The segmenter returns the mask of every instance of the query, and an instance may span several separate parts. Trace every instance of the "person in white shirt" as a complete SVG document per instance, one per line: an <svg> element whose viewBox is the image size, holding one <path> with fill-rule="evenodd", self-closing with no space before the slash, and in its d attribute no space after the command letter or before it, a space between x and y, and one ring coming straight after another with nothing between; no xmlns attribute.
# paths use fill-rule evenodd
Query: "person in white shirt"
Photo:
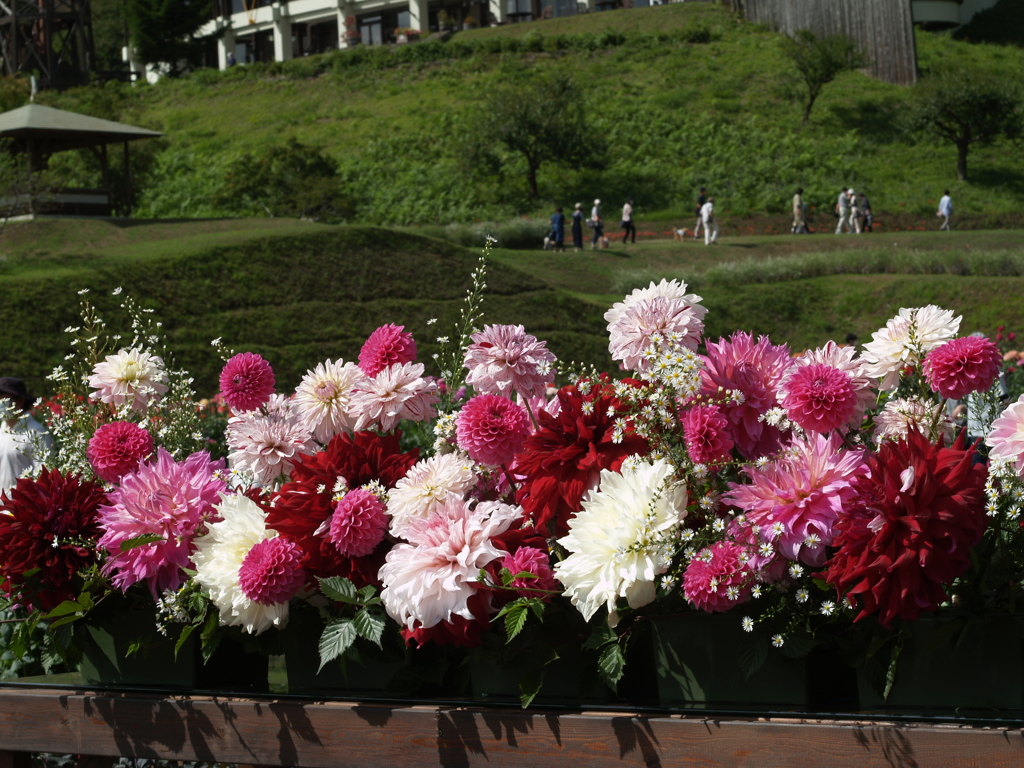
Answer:
<svg viewBox="0 0 1024 768"><path fill-rule="evenodd" d="M632 236L631 242L635 244L636 232L635 224L633 218L633 199L629 198L623 207L621 225L624 231L623 238L623 245Z"/></svg>
<svg viewBox="0 0 1024 768"><path fill-rule="evenodd" d="M603 220L601 216L600 207L601 203L600 199L595 199L591 214L590 225L594 231L591 250L595 250L599 245L600 241L603 237Z"/></svg>
<svg viewBox="0 0 1024 768"><path fill-rule="evenodd" d="M27 413L34 400L29 394L22 380L14 377L0 377L0 410L2 414L0 421L0 491L5 493L16 485L17 480L29 472L36 474L42 470L41 457L53 447L52 439L44 427Z"/></svg>
<svg viewBox="0 0 1024 768"><path fill-rule="evenodd" d="M837 203L837 208L839 219L835 232L837 235L842 233L845 226L847 232L853 232L853 227L850 220L850 200L846 189L842 189L839 195Z"/></svg>
<svg viewBox="0 0 1024 768"><path fill-rule="evenodd" d="M717 244L717 237L719 233L719 227L713 215L714 207L714 197L709 197L706 202L701 208L701 219L704 229L705 245Z"/></svg>
<svg viewBox="0 0 1024 768"><path fill-rule="evenodd" d="M937 215L943 217L943 222L939 230L951 231L949 223L953 208L949 190L946 189L939 203Z"/></svg>
<svg viewBox="0 0 1024 768"><path fill-rule="evenodd" d="M852 188L847 191L847 196L849 201L850 207L849 219L851 228L855 231L856 234L861 234L862 230L861 223L861 218L862 212L859 207L858 202L858 198Z"/></svg>

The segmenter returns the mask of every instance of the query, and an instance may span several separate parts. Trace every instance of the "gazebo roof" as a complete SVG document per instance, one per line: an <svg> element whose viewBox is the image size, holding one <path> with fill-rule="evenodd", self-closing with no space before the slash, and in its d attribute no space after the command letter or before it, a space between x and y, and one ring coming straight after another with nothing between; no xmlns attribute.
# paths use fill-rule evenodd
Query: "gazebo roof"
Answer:
<svg viewBox="0 0 1024 768"><path fill-rule="evenodd" d="M57 109L33 103L20 108L0 113L0 138L20 140L33 139L45 144L48 152L53 152L162 136L161 133L132 126Z"/></svg>

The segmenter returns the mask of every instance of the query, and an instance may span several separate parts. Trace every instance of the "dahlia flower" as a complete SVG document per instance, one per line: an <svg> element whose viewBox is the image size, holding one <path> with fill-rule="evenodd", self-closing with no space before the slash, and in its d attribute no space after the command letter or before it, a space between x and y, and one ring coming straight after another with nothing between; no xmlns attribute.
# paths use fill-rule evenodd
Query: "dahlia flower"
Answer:
<svg viewBox="0 0 1024 768"><path fill-rule="evenodd" d="M756 343L750 334L739 330L728 339L720 339L718 343L706 342L707 356L702 358L705 366L701 373L703 384L702 393L711 397L721 397L723 390L739 390L742 394L741 402L731 401L719 406L730 423L730 434L742 456L750 460L774 453L781 445L783 438L780 430L759 420L762 415L775 406L781 383L793 364L787 345L773 346L767 336L760 337Z"/></svg>
<svg viewBox="0 0 1024 768"><path fill-rule="evenodd" d="M702 318L707 309L678 298L655 297L635 303L628 307L617 321L608 326L609 338L609 350L613 359L620 361L627 370L646 372L652 366L646 352L653 347L662 352L683 347L691 350L696 349L703 332Z"/></svg>
<svg viewBox="0 0 1024 768"><path fill-rule="evenodd" d="M480 394L502 395L510 398L515 391L525 397L545 395L546 386L554 380L553 364L557 358L546 348L546 343L525 332L523 326L503 325L485 325L484 329L471 337L473 342L466 350L464 365L469 371L466 381Z"/></svg>
<svg viewBox="0 0 1024 768"><path fill-rule="evenodd" d="M522 576L513 579L509 586L522 592L524 596L530 597L535 596L550 599L545 593L554 591L557 585L547 552L537 548L525 546L518 548L515 553L506 554L501 563L501 567L508 570L514 577L520 574L532 574L533 578Z"/></svg>
<svg viewBox="0 0 1024 768"><path fill-rule="evenodd" d="M836 434L827 437L814 432L804 439L794 438L782 455L760 468L746 467L749 483L731 483L722 500L739 508L748 522L758 528L762 539L773 541L783 556L792 561L801 561L812 566L822 566L826 557L825 547L832 544L834 526L844 512L858 498L853 486L854 479L866 470L863 451L844 450L841 437Z"/></svg>
<svg viewBox="0 0 1024 768"><path fill-rule="evenodd" d="M281 395L273 395L267 412L249 411L229 418L226 434L227 443L231 451L228 458L231 466L237 470L251 473L258 484L267 485L289 474L298 456L315 452L316 446L303 421L291 411L287 398Z"/></svg>
<svg viewBox="0 0 1024 768"><path fill-rule="evenodd" d="M123 591L137 582L145 581L155 597L164 591L177 589L185 579L182 569L189 567L195 536L199 535L207 522L216 518L215 505L227 485L218 475L224 468L224 460L211 461L207 452L194 453L180 464L161 446L154 458L122 477L120 486L110 492L108 502L99 509L99 522L102 534L97 545L110 553L102 572L111 576L115 586ZM121 544L150 534L160 539L121 552Z"/></svg>
<svg viewBox="0 0 1024 768"><path fill-rule="evenodd" d="M246 352L237 354L227 361L219 377L220 392L224 400L232 410L237 413L255 410L263 406L273 393L275 385L275 376L269 363L258 354Z"/></svg>
<svg viewBox="0 0 1024 768"><path fill-rule="evenodd" d="M377 423L381 431L388 432L395 428L401 420L425 421L437 415L434 406L439 400L436 383L423 377L424 365L407 363L392 365L372 378L364 377L354 391L349 408L350 415L357 418L355 428L358 432Z"/></svg>
<svg viewBox="0 0 1024 768"><path fill-rule="evenodd" d="M880 444L885 440L896 440L906 437L909 431L916 431L926 435L931 440L952 439L953 426L940 404L913 398L906 399L896 398L888 401L882 411L876 415L874 437L876 443Z"/></svg>
<svg viewBox="0 0 1024 768"><path fill-rule="evenodd" d="M546 533L561 536L568 532L568 520L581 509L581 502L586 492L596 487L603 469L617 471L629 455L645 455L649 450L647 442L629 429L618 432L620 418L615 414L625 409L614 395L614 387L605 381L582 381L577 385L564 387L559 392L560 409L558 415L536 414L540 429L528 438L522 452L517 455L514 473L525 478L517 493L517 500L537 527Z"/></svg>
<svg viewBox="0 0 1024 768"><path fill-rule="evenodd" d="M602 469L598 489L589 493L582 503L583 510L569 521L569 534L557 542L570 552L569 556L555 565L555 573L571 600L587 621L603 606L607 607L609 625L614 627L618 620L617 603L620 597L626 599L630 607L637 608L653 601L656 593L656 577L668 570L673 552L672 535L685 514L686 498L685 486L672 484L672 467L667 461L659 460L652 463L641 462L633 469L625 469L620 473Z"/></svg>
<svg viewBox="0 0 1024 768"><path fill-rule="evenodd" d="M905 366L919 364L927 352L955 337L959 329L961 317L954 317L952 312L932 305L919 308L901 308L898 315L887 322L886 327L872 334L873 341L865 344L862 356L865 362L865 374L881 380L879 388L886 391L895 389L898 385L901 371Z"/></svg>
<svg viewBox="0 0 1024 768"><path fill-rule="evenodd" d="M387 511L391 516L391 530L396 535L404 537L404 528L413 519L426 517L452 493L461 498L477 483L477 477L473 470L473 462L464 454L451 453L435 455L414 465L405 476L398 481L388 497Z"/></svg>
<svg viewBox="0 0 1024 768"><path fill-rule="evenodd" d="M206 534L196 539L193 557L197 582L204 587L219 610L221 625L243 627L246 632L258 635L272 626L281 628L287 624L289 600L300 590L305 581L305 575L300 566L301 550L295 543L280 537L266 526L266 512L244 495L229 495L216 507L220 520L211 524Z"/></svg>
<svg viewBox="0 0 1024 768"><path fill-rule="evenodd" d="M709 613L725 611L748 600L755 577L747 563L745 547L732 542L719 541L697 553L688 565L683 575L683 592L687 600L697 608Z"/></svg>
<svg viewBox="0 0 1024 768"><path fill-rule="evenodd" d="M136 348L129 348L108 356L94 367L92 374L88 379L88 385L94 389L90 398L117 406L126 405L133 411L141 412L146 410L150 402L168 391L167 378L163 361L160 357Z"/></svg>
<svg viewBox="0 0 1024 768"><path fill-rule="evenodd" d="M334 363L329 359L306 374L297 388L292 406L306 428L319 443L326 444L333 436L353 430L355 419L349 412L354 388L366 377L356 365L339 360Z"/></svg>
<svg viewBox="0 0 1024 768"><path fill-rule="evenodd" d="M356 488L345 495L335 506L328 532L329 539L343 556L352 557L369 556L383 539L388 529L388 520L383 502L374 494L360 488Z"/></svg>
<svg viewBox="0 0 1024 768"><path fill-rule="evenodd" d="M458 414L456 431L458 444L474 461L495 466L508 463L521 450L530 432L530 420L525 408L506 398L493 395L478 395L470 400Z"/></svg>
<svg viewBox="0 0 1024 768"><path fill-rule="evenodd" d="M103 482L111 484L117 483L123 475L136 469L142 460L148 457L154 450L154 441L149 432L133 422L116 421L100 426L89 441L87 449L87 458L94 473Z"/></svg>
<svg viewBox="0 0 1024 768"><path fill-rule="evenodd" d="M368 338L361 349L358 357L360 369L369 377L374 377L383 370L397 364L413 363L417 355L417 348L411 333L404 332L404 326L397 326L393 324L386 324L376 329Z"/></svg>
<svg viewBox="0 0 1024 768"><path fill-rule="evenodd" d="M389 615L406 629L429 628L457 617L472 621L487 620L470 609L469 600L477 591L479 570L494 561L502 559L506 553L494 545L492 539L509 528L521 515L521 510L498 502L479 502L474 509L464 500L450 496L426 518L412 520L406 530L409 543L398 544L387 554L386 561L380 572L380 579L384 586L381 597Z"/></svg>
<svg viewBox="0 0 1024 768"><path fill-rule="evenodd" d="M703 318L707 311L706 307L701 306L702 297L686 293L686 283L675 280L669 281L663 279L658 285L652 281L647 288L636 289L621 302L617 302L605 313L604 318L607 323L609 331L634 305L657 298L666 298L672 300L678 300L690 305L694 318L698 323L702 323Z"/></svg>
<svg viewBox="0 0 1024 768"><path fill-rule="evenodd" d="M823 578L837 589L838 594L858 601L863 606L856 620L877 612L879 624L888 628L894 619L916 620L922 611L932 611L949 598L943 588L965 573L970 565L970 550L980 541L988 522L984 507L985 466L974 463L974 448L965 449L963 433L950 449L933 444L917 431L911 430L903 441L882 443L877 454L868 455L868 471L854 480L859 499L837 523L833 544L837 553L827 562Z"/></svg>
<svg viewBox="0 0 1024 768"><path fill-rule="evenodd" d="M728 423L717 405L696 405L682 414L681 421L688 455L693 462L701 464L713 464L728 460L734 444L727 431Z"/></svg>
<svg viewBox="0 0 1024 768"><path fill-rule="evenodd" d="M998 347L986 337L968 336L951 340L931 350L925 357L922 368L929 385L944 398L961 399L970 393L987 391L992 385L999 373L1002 360Z"/></svg>
<svg viewBox="0 0 1024 768"><path fill-rule="evenodd" d="M873 380L865 374L863 361L853 359L856 353L853 347L840 347L830 340L824 347L806 353L794 359L794 366L783 377L780 383L779 400L788 413L788 417L806 430L823 431L844 427L859 427L866 410L874 404ZM811 373L805 368L814 368ZM830 404L834 411L828 410Z"/></svg>
<svg viewBox="0 0 1024 768"><path fill-rule="evenodd" d="M1014 465L1019 476L1024 477L1024 394L1016 402L1009 405L992 424L991 429L986 439L986 444L990 447L989 458L993 461L1000 460Z"/></svg>
<svg viewBox="0 0 1024 768"><path fill-rule="evenodd" d="M76 574L96 562L95 540L99 535L97 512L106 499L101 485L72 475L63 475L55 470L44 469L37 480L21 478L0 497L0 574L4 578L2 589L18 604L47 611L78 595L75 583ZM38 570L32 581L43 584L42 589L28 588L26 574Z"/></svg>

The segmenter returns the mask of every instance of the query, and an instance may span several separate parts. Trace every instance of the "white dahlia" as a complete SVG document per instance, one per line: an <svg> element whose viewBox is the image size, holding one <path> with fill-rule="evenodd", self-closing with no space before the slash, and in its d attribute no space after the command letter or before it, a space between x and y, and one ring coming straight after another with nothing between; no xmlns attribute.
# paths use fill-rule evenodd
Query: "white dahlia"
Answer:
<svg viewBox="0 0 1024 768"><path fill-rule="evenodd" d="M91 393L91 399L119 406L126 404L135 412L145 411L149 403L168 391L167 376L163 361L160 357L136 348L128 348L108 356L94 367L87 383L96 390Z"/></svg>
<svg viewBox="0 0 1024 768"><path fill-rule="evenodd" d="M413 519L426 518L452 493L461 498L478 481L473 469L473 462L462 452L446 454L439 454L416 463L389 493L387 510L392 517L391 530L397 536L404 537L404 530Z"/></svg>
<svg viewBox="0 0 1024 768"><path fill-rule="evenodd" d="M947 442L953 437L953 425L939 404L914 398L896 398L888 401L883 410L876 415L874 437L876 443L881 444L883 440L899 440L905 437L910 429L920 432L933 441L942 436Z"/></svg>
<svg viewBox="0 0 1024 768"><path fill-rule="evenodd" d="M354 363L345 363L340 359L334 362L329 359L306 374L297 388L293 403L294 409L315 439L324 445L339 433L352 430L355 419L348 413L355 386L367 377Z"/></svg>
<svg viewBox="0 0 1024 768"><path fill-rule="evenodd" d="M436 382L423 378L424 366L417 363L393 364L373 377L363 377L350 399L349 413L351 417L356 417L355 430L363 430L377 423L382 431L387 432L395 428L401 420L424 421L437 415L433 406L439 401Z"/></svg>
<svg viewBox="0 0 1024 768"><path fill-rule="evenodd" d="M671 482L672 466L663 459L652 463L641 462L619 473L601 470L599 487L589 492L582 504L583 510L569 521L569 534L558 542L572 554L554 566L556 575L579 612L588 620L603 606L607 606L609 626L618 622L617 601L622 596L633 609L648 604L655 599L657 577L668 569L673 549L673 534L685 514L686 498L685 486Z"/></svg>
<svg viewBox="0 0 1024 768"><path fill-rule="evenodd" d="M872 334L873 341L865 344L862 357L866 364L865 373L873 378L881 380L880 389L888 391L897 388L901 369L906 366L920 364L926 353L956 336L962 317L954 317L952 311L942 309L934 305L919 308L901 308L898 315L887 322L886 327Z"/></svg>
<svg viewBox="0 0 1024 768"><path fill-rule="evenodd" d="M228 458L231 466L236 470L251 473L259 485L268 485L291 472L292 466L300 455L313 453L317 448L308 430L297 415L292 413L287 398L282 395L272 395L265 412L253 411L237 415L229 419L226 434L227 442L231 452Z"/></svg>

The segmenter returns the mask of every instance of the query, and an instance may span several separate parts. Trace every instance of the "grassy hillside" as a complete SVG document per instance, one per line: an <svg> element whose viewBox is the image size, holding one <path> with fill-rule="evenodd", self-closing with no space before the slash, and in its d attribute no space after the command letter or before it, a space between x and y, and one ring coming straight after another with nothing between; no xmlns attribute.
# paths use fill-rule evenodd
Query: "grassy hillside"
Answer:
<svg viewBox="0 0 1024 768"><path fill-rule="evenodd" d="M799 107L786 98L778 76L787 69L778 34L738 20L717 4L687 2L457 33L449 42L336 52L283 63L201 71L181 80L136 87L111 85L40 96L45 103L162 130L166 138L137 147L140 216L180 217L224 215L224 183L248 152L256 156L291 139L326 152L337 164L340 183L355 220L376 223L428 223L547 214L550 206L601 197L613 208L629 196L636 198L641 218L666 219L689 213L697 185L712 188L722 217L785 212L794 186L804 186L809 203L830 211L837 188L849 184L868 193L877 212L930 215L945 186L952 189L958 212L968 214L1019 213L1024 203L1024 157L1002 143L971 151L971 181L956 183L953 148L907 138L897 128L907 90L849 72L827 86L807 126L799 123ZM510 157L500 171L469 162L478 116L498 83L521 82L529 94L536 77L556 72L571 75L581 85L585 110L606 146L593 170L551 165L540 171L541 202L529 198L522 168ZM1024 71L1024 50L964 43L920 32L918 46L921 69L927 73L938 61L973 63L1009 71ZM72 182L89 183L97 173L92 158L64 155L54 161ZM264 214L254 203L247 214Z"/></svg>

